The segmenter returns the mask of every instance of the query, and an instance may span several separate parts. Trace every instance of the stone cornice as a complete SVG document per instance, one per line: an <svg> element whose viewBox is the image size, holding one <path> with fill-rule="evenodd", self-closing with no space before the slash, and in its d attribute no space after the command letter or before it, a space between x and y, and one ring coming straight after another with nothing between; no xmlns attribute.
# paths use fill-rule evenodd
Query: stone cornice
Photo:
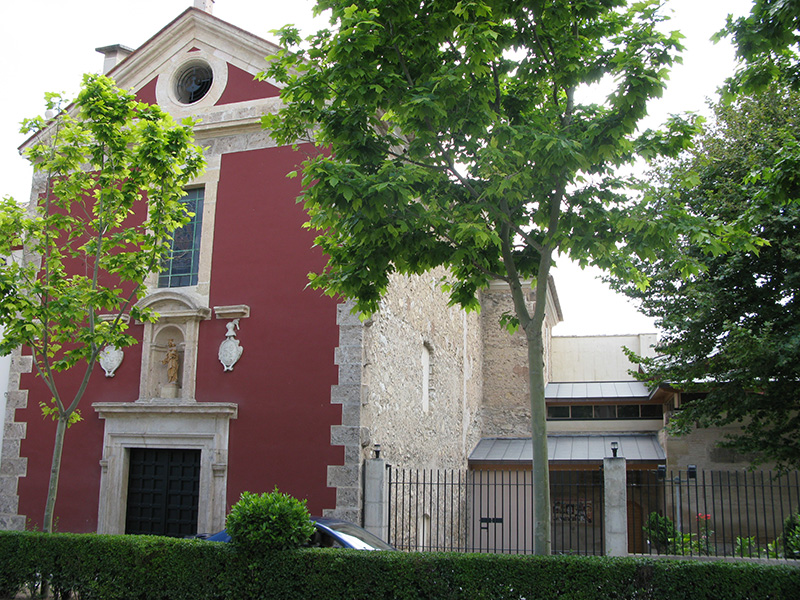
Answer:
<svg viewBox="0 0 800 600"><path fill-rule="evenodd" d="M174 402L159 400L155 401L117 402L103 402L93 403L92 407L98 414L99 418L105 418L109 415L124 415L133 417L146 415L169 414L216 415L232 418L238 418L238 404L234 403L204 402Z"/></svg>

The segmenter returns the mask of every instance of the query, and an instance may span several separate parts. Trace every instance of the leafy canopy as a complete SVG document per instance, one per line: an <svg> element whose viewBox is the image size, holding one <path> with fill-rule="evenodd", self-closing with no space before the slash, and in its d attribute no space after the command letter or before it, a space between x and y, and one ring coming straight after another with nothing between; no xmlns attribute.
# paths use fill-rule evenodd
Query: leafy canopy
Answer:
<svg viewBox="0 0 800 600"><path fill-rule="evenodd" d="M664 132L637 131L649 100L662 94L668 70L680 48L680 34L662 34L657 1L583 0L569 2L550 0L365 0L353 1L318 0L317 11L330 10L332 29L319 31L303 50L296 30L288 26L279 32L285 49L275 56L264 75L281 84L285 108L262 121L280 143L314 142L325 150L303 162L304 202L319 245L329 257L324 272L311 275L312 286L355 300L355 309L365 315L376 311L394 273L414 275L442 266L451 304L479 309L478 291L494 279L509 283L514 307L502 320L510 328L522 327L527 341L534 487L533 518L534 553L550 553L550 512L544 391L543 332L549 270L558 251L584 264L593 263L645 284L629 255L651 256L673 236L670 213L681 216L680 207L671 207L659 220L642 219L631 181L618 172L638 159L680 152L695 129L696 121L673 118ZM612 90L603 103L580 101L587 88L604 83ZM531 310L523 286L535 287L535 307Z"/></svg>
<svg viewBox="0 0 800 600"><path fill-rule="evenodd" d="M494 278L508 281L536 279L544 263L549 270L552 252L557 249L584 264L591 262L632 275L619 247L647 254L666 242L668 229L635 219L627 182L616 170L640 158L679 152L696 126L693 120L671 119L669 132L636 132L649 99L661 95L668 69L681 45L679 33L661 34L658 2L613 0L551 1L345 1L319 0L316 11L330 10L333 29L319 31L303 50L296 30L288 26L279 32L285 49L272 61L264 76L282 83L285 109L263 121L281 143L310 140L331 151L306 160L303 168L304 198L312 228L322 232L317 241L330 258L324 273L312 275L312 285L355 299L359 311L374 312L393 272L417 274L440 265L448 266L451 302L477 309L476 291ZM612 90L604 104L579 102L581 92L600 81L611 82Z"/></svg>
<svg viewBox="0 0 800 600"><path fill-rule="evenodd" d="M800 94L783 87L771 87L761 93L714 105L715 121L696 148L682 160L663 164L658 172L662 200L677 196L697 215L711 215L723 222L737 224L762 240L760 249L741 249L714 257L702 257L693 239L687 237L656 261L639 265L653 283L643 292L628 284L616 284L629 295L641 299L644 312L655 318L663 333L656 349L661 356L654 359L635 358L645 365L646 378L654 383L667 382L686 392L708 393L688 403L674 417L670 427L674 433L686 433L695 428L738 424L742 432L729 434L722 445L753 457L755 462L776 461L780 467L800 467L800 243ZM686 281L675 266L685 260L696 261L705 266Z"/></svg>
<svg viewBox="0 0 800 600"><path fill-rule="evenodd" d="M51 404L42 403L43 412L57 421L53 454L43 525L44 531L52 531L65 428L79 419L78 405L85 392L98 355L105 346L121 348L136 342L126 331L129 319L146 320L156 318L149 312L139 310L134 303L143 294L145 278L160 267L169 254L172 232L188 221L189 215L180 201L185 186L204 169L203 151L192 142L192 120L178 124L158 107L139 102L132 93L120 90L105 76L87 75L76 101L68 106L58 94L47 95L48 109L57 115L52 118L37 117L23 122L23 132L33 134L25 155L34 164L35 182L43 182L43 190L26 209L7 196L0 203L0 255L6 259L0 265L0 322L4 327L0 354L7 354L22 345L29 349L36 371L52 394ZM83 368L77 387L58 377L57 372Z"/></svg>
<svg viewBox="0 0 800 600"><path fill-rule="evenodd" d="M107 77L86 75L78 98L69 107L59 95L47 95L47 109L58 114L52 119L40 117L24 121L22 132L33 134L33 143L25 152L38 177L44 176L45 191L27 210L6 196L0 207L0 254L10 258L0 269L0 317L5 329L0 351L4 355L23 344L32 350L37 368L42 373L67 370L81 361L93 361L104 345L124 347L135 341L125 333L126 323L121 315L129 310L131 318L148 318L132 304L143 291L145 276L159 269L163 258L168 255L171 232L189 219L180 200L184 185L200 172L204 164L201 150L192 143L191 123L178 125L158 107L138 102L132 94L119 90ZM109 320L99 315L113 315Z"/></svg>
<svg viewBox="0 0 800 600"><path fill-rule="evenodd" d="M730 36L736 48L737 57L743 61L742 67L727 81L727 94L759 92L772 82L779 82L796 90L800 88L800 63L798 53L800 49L800 0L754 0L750 15L735 19L729 15L725 27L714 36L715 41Z"/></svg>

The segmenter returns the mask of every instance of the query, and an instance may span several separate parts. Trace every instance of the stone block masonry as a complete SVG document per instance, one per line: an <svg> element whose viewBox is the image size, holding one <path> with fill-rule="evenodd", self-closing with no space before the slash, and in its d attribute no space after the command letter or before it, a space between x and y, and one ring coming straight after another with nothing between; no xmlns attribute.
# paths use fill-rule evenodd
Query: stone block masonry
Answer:
<svg viewBox="0 0 800 600"><path fill-rule="evenodd" d="M0 530L23 530L25 526L25 515L18 514L19 510L18 484L20 478L27 474L27 459L20 456L21 440L26 438L26 423L15 422L16 409L27 407L28 392L20 389L20 375L32 371L32 357L22 356L19 348L12 353L5 413L3 420L2 454L0 452Z"/></svg>

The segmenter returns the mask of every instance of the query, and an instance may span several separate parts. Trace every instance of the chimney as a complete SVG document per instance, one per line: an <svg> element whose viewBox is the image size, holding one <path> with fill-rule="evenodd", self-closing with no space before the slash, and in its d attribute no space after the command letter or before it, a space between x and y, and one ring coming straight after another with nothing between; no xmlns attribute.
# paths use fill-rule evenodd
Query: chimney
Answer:
<svg viewBox="0 0 800 600"><path fill-rule="evenodd" d="M94 49L98 52L104 54L103 74L106 74L118 64L133 52L133 49L119 44L115 44L109 46L101 47Z"/></svg>
<svg viewBox="0 0 800 600"><path fill-rule="evenodd" d="M213 10L214 0L194 0L194 8L202 10L208 13L208 14L212 14Z"/></svg>

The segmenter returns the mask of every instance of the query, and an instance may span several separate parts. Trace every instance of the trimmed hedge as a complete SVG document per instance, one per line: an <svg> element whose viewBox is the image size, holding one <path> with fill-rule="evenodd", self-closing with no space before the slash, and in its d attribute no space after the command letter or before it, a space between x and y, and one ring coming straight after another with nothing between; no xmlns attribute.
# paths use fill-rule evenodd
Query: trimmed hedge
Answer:
<svg viewBox="0 0 800 600"><path fill-rule="evenodd" d="M743 600L788 600L800 597L800 568L792 565L739 562L674 561L657 559L560 556L540 557L481 554L373 552L333 549L306 549L270 552L256 558L237 552L232 544L142 536L112 536L0 531L0 593L10 597L27 584L36 584L44 573L55 596L65 598L72 591L83 600L148 599L193 600L290 599L459 599L558 599L593 600L598 598L668 600L677 598Z"/></svg>

